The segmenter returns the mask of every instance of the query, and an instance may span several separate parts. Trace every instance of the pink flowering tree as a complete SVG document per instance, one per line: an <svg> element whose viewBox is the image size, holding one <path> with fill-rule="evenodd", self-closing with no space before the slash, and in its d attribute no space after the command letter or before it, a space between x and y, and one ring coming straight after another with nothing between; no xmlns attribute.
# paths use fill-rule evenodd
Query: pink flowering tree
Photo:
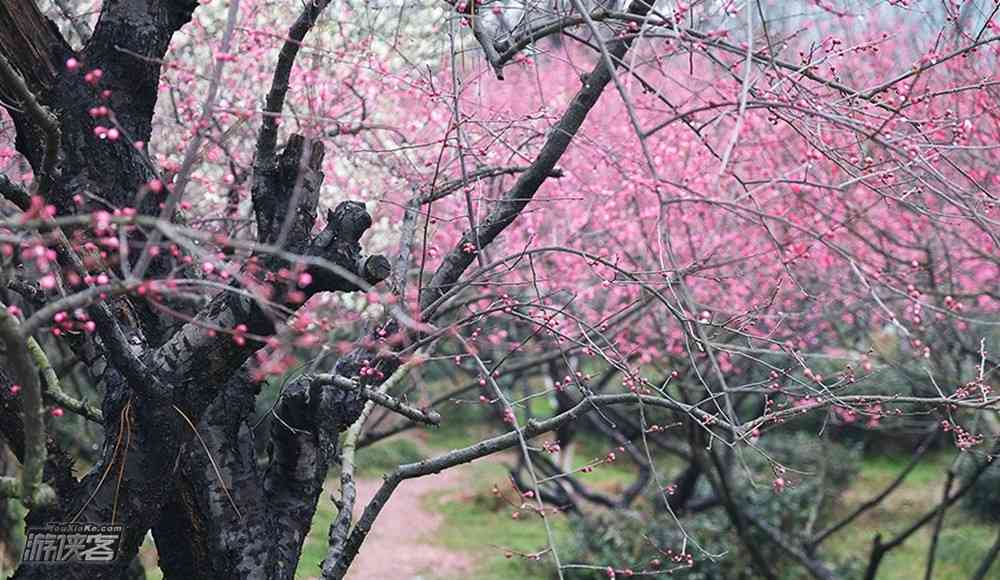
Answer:
<svg viewBox="0 0 1000 580"><path fill-rule="evenodd" d="M1000 32L994 2L947 2L929 9L906 2L528 2L493 0L386 6L222 0L108 0L91 2L0 0L0 301L0 434L20 466L1 480L3 493L24 503L29 527L55 522L117 523L125 526L119 561L103 567L20 566L16 578L123 578L145 536L152 531L166 578L292 578L328 476L340 477L323 578L343 578L397 486L508 449L517 453L515 506L541 520L591 504L623 510L650 489L684 541L636 568L561 559L557 540L527 556L560 578L580 569L615 575L673 573L721 556L684 528L685 514L713 508L726 515L759 578L779 577L764 548L770 545L814 578L834 578L823 542L850 527L861 511L818 531L776 528L749 515L738 491L751 486L782 494L810 476L767 452L766 440L811 419L817 440L832 427L863 430L879 442L909 430L953 443L975 468L899 536L875 539L866 570L873 579L885 554L940 517L972 487L997 452L997 325L1000 321L1000 79ZM494 436L393 471L355 521L355 451L403 431L446 423L455 402L475 405ZM635 482L616 497L587 487L585 473L626 458L637 466ZM576 468L569 451L580 429L605 438L608 455ZM70 419L96 434L92 450L58 434ZM657 465L661 453L684 459L679 471ZM984 555L983 575L997 555Z"/></svg>

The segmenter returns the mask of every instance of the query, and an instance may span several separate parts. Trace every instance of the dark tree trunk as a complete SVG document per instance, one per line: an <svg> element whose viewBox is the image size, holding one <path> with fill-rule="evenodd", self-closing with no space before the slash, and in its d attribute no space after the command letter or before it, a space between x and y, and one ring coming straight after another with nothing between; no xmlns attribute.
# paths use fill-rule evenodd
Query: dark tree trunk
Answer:
<svg viewBox="0 0 1000 580"><path fill-rule="evenodd" d="M121 296L88 308L98 327L97 337L74 347L94 349L108 366L103 374L105 439L96 464L79 482L69 472L69 461L52 441L45 480L58 491L58 504L29 512L28 525L71 520L125 525L120 561L105 567L20 566L15 578L134 578L134 557L147 532L153 529L166 578L291 578L322 490L337 434L357 418L364 403L359 393L301 379L282 395L270 433L256 434L268 438L269 466L259 469L250 419L260 387L241 366L263 345L251 339L240 345L227 334L208 330L246 325L248 335L271 336L282 321L282 314L244 295L222 291L200 309L188 311L194 322L166 325L139 296ZM158 216L168 188L156 196L144 186L156 175L147 158L131 143L149 140L163 55L174 32L189 21L198 3L193 0L107 0L91 39L76 54L30 0L0 0L0 52L20 74L28 90L55 116L61 138L55 173L46 199L62 216L108 208L136 207L141 215ZM372 222L362 204L347 202L330 214L325 230L314 233L324 147L295 135L277 156L255 168L253 196L261 243L283 242L285 252L322 259L340 271L309 265L313 281L305 290L306 296L325 291L349 292L359 289L358 280L371 285L388 277L388 262L380 256L363 258L358 240ZM46 135L27 111L11 106L19 150L38 173L45 159ZM102 101L105 89L124 136L116 144L97 139L88 109ZM5 396L0 407L0 430L15 453L23 449L18 402ZM261 253L244 273L263 282L264 273L293 265L281 258ZM82 82L80 71L66 70L65 61L76 57L84 70L101 68L107 81L95 86ZM81 265L70 246L59 250L60 265L69 272ZM157 277L175 266L166 255L151 262L147 277ZM287 301L280 288L272 300L294 311L300 301ZM3 104L19 102L9 87L0 87ZM132 240L138 257L146 238L140 231ZM91 194L81 206L72 199L79 191ZM65 232L70 239L85 232Z"/></svg>
<svg viewBox="0 0 1000 580"><path fill-rule="evenodd" d="M320 381L307 374L294 381L279 400L269 433L254 433L249 422L259 386L250 380L245 364L263 344L256 340L236 341L225 330L246 326L247 335L269 338L301 301L289 299L287 288L272 287L271 305L253 298L255 289L281 268L305 267L312 280L303 293L357 291L389 277L389 262L382 256L363 257L359 240L372 221L361 203L344 202L329 214L325 229L314 234L324 145L295 134L279 149L277 128L293 63L302 41L330 0L307 2L279 54L257 140L251 190L259 243L277 245L282 254L262 252L251 257L231 289L212 296L206 304L181 307L187 323L166 325L145 296L124 294L87 306L98 333L68 344L78 357L102 366L104 441L94 467L77 482L63 452L50 440L44 481L58 492L56 505L31 509L26 521L31 525L68 520L125 525L120 561L105 567L57 567L25 564L16 571L15 578L126 578L141 541L153 529L167 578L292 578L334 454L337 438L363 411L366 389L392 375L401 362L377 340L363 339L354 351L337 362L333 372L354 382ZM145 186L157 172L133 143L150 139L162 59L174 33L192 18L196 0L104 0L96 28L83 49L75 53L30 0L0 0L0 53L20 76L15 86L0 86L0 95L17 128L17 148L43 179L45 199L62 216L113 208L135 208L142 216L159 217L161 204L171 199L168 186L155 195ZM601 62L590 73L533 162L483 220L447 254L422 296L420 319L430 320L475 258L464 246L486 247L513 222L549 176L619 66L632 41L628 37L610 43L610 63ZM114 144L98 139L87 109L107 98L125 135ZM347 531L329 575L342 578L372 523L369 518ZM55 231L60 265L67 272L83 275L84 264L73 248L87 231ZM0 430L15 450L25 448L17 403L6 401L0 409ZM107 82L94 87L64 65L71 56L86 70L102 69ZM180 265L164 252L145 269L146 277L161 277ZM134 257L160 233L138 227L130 240ZM256 437L267 438L267 468L259 465ZM361 377L359 369L371 361L384 378ZM629 7L632 15L643 17L652 6L640 1ZM289 254L316 259L290 265ZM19 107L19 96L41 107ZM23 210L30 204L26 194L19 196ZM90 193L79 203L73 199L78 192Z"/></svg>

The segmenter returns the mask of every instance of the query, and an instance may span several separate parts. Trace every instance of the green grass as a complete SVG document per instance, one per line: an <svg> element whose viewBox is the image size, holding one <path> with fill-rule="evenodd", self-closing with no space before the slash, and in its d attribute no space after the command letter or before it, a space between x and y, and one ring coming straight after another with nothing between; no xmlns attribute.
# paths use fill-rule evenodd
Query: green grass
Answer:
<svg viewBox="0 0 1000 580"><path fill-rule="evenodd" d="M574 469L578 469L595 461L606 457L609 451L615 451L616 459L613 463L602 463L588 473L577 471L574 475L582 482L606 492L618 492L633 483L638 472L638 465L625 453L621 452L606 440L584 436L578 436L572 462ZM651 451L656 472L662 477L673 472L680 465L678 457L657 452L651 446ZM640 453L644 453L639 440Z"/></svg>
<svg viewBox="0 0 1000 580"><path fill-rule="evenodd" d="M459 489L443 489L424 498L427 509L443 516L444 522L426 542L469 555L475 563L474 571L451 577L429 576L441 580L456 580L472 577L483 580L543 580L551 577L551 562L548 556L532 562L521 555L534 554L549 546L545 528L540 518L523 510L519 519L510 517L515 508L496 499L491 490L496 483L512 501L516 501L504 465L494 462L478 462L466 467L470 484ZM955 455L944 453L931 456L913 470L901 486L883 504L867 512L849 528L831 537L821 548L822 557L866 564L876 532L888 539L905 528L939 500L946 470ZM996 537L996 528L972 518L957 505L949 510L939 542L934 578L969 578ZM900 473L907 463L907 457L877 456L866 458L850 491L835 511L842 516L883 489ZM923 577L932 530L929 524L887 555L879 570L878 580L906 580ZM399 464L417 460L427 453L410 438L398 437L359 452L359 467L364 477L376 477ZM296 578L302 580L320 576L320 564L326 553L328 528L337 511L323 495L304 547ZM617 462L600 466L590 473L577 473L582 481L606 492L616 491L633 480L636 466L620 454ZM473 443L475 436L467 424L462 429L446 428L425 439L424 444L437 452ZM574 465L578 467L606 454L610 448L605 442L582 437L575 452ZM562 515L548 518L558 547L572 541L568 520ZM670 457L656 457L659 472L668 472L678 461ZM149 579L161 578L158 571L150 570ZM1000 570L993 570L989 578L1000 579Z"/></svg>
<svg viewBox="0 0 1000 580"><path fill-rule="evenodd" d="M970 578L995 539L996 529L970 520L967 515L953 509L947 517L939 540L933 578ZM933 528L929 524L909 538L905 543L889 552L882 562L877 576L878 580L907 580L923 577ZM881 531L884 540L892 537L892 533L904 528L909 519L902 517L895 521L872 522L865 521L829 541L828 551L844 559L860 558L862 563L867 563L874 535ZM988 578L1000 579L1000 571L994 568ZM911 518L917 514L902 514Z"/></svg>
<svg viewBox="0 0 1000 580"><path fill-rule="evenodd" d="M886 486L904 470L911 458L906 456L887 455L870 457L865 459L861 475L867 483L874 486L881 485ZM910 472L905 480L906 485L926 485L944 481L945 472L953 458L953 454L941 453L926 458Z"/></svg>
<svg viewBox="0 0 1000 580"><path fill-rule="evenodd" d="M467 405L457 405L451 404L442 408L441 413L443 419L441 427L437 427L422 429L418 435L428 447L439 452L462 448L476 443L490 436L492 432L484 425L485 421L474 422L465 420L462 416L469 412L461 408ZM454 415L459 415L459 420L453 420Z"/></svg>
<svg viewBox="0 0 1000 580"><path fill-rule="evenodd" d="M910 473L901 485L883 503L859 517L855 524L833 536L824 544L827 554L846 560L859 559L866 564L876 534L881 532L883 541L889 541L939 502L946 477L946 471L955 454L941 453L927 459ZM973 518L959 506L952 506L947 513L939 540L934 571L934 578L969 578L995 539L996 529ZM933 528L931 523L912 535L905 543L890 551L881 564L878 575L878 580L906 580L923 577ZM887 456L865 458L856 483L842 506L837 510L840 516L849 513L861 503L880 492L898 476L908 462L908 458ZM1000 571L995 565L989 578L1000 579Z"/></svg>
<svg viewBox="0 0 1000 580"><path fill-rule="evenodd" d="M547 546L545 530L539 519L513 520L510 507L499 508L489 492L492 483L507 481L502 467L494 464L475 465L474 481L480 482L472 496L457 499L446 490L428 498L428 508L445 516L445 523L431 541L444 547L472 554L479 563L473 577L489 580L516 578L527 580L550 578L550 567L517 556L507 559L504 552L532 553ZM874 535L880 531L885 539L904 529L937 502L953 454L942 453L929 458L910 473L904 482L884 504L861 517L854 526L832 537L824 546L823 556L866 563ZM972 519L956 505L948 513L939 541L934 578L969 578L996 537L995 528ZM923 576L932 529L927 525L884 558L878 576L879 580L907 580ZM907 464L907 457L871 457L864 461L848 501L839 507L838 512L845 514L889 484ZM603 489L625 485L633 479L635 467L629 462L621 460L579 476L587 483ZM582 465L606 451L602 443L584 440L577 451L573 464ZM570 533L568 522L560 516L551 520L558 545L563 545ZM658 469L670 467L671 458L657 458ZM1000 571L993 571L991 578L1000 578Z"/></svg>
<svg viewBox="0 0 1000 580"><path fill-rule="evenodd" d="M491 492L493 484L498 484L512 502L515 496L508 483L507 474L502 465L485 463L471 465L473 486L470 492L457 497L453 489L435 493L425 499L428 509L442 515L445 521L430 540L443 547L473 555L477 568L470 574L445 578L455 580L473 577L479 580L495 580L547 578L552 568L547 556L538 561L530 561L521 555L537 553L547 548L548 542L544 524L538 516L520 510L521 518L515 520L511 515L515 508L498 500ZM549 515L548 519L558 548L571 531L564 515Z"/></svg>
<svg viewBox="0 0 1000 580"><path fill-rule="evenodd" d="M543 555L540 561L530 561L521 555L537 553L548 546L547 532L540 518L523 510L519 519L511 518L514 508L497 500L490 490L497 483L511 500L514 496L505 467L498 462L477 462L463 468L470 484L457 489L443 489L424 498L428 510L440 514L445 521L425 542L469 555L473 559L475 568L458 576L427 576L441 580L477 579L486 580L540 580L552 577L550 556ZM855 561L859 567L866 563L876 532L889 540L939 501L948 466L955 454L943 452L927 457L888 499L822 545L819 554L828 560ZM482 407L471 405L446 405L440 410L446 418L441 428L415 430L358 452L359 477L376 478L397 465L474 444L498 429L482 419ZM938 547L934 578L969 578L995 539L996 528L970 517L959 505L949 509ZM888 485L908 464L907 456L886 455L866 457L850 489L835 508L835 517L845 515ZM879 570L878 580L906 580L923 577L932 529L929 524L887 555ZM324 493L304 547L296 578L303 580L320 576L319 564L326 555L328 529L336 512ZM605 493L616 493L633 481L637 468L626 455L619 452L617 462L597 466L591 473L575 473L581 481ZM572 464L577 469L605 456L614 447L605 440L579 436ZM548 518L558 547L566 547L573 537L566 517L558 515ZM656 454L654 458L659 474L670 474L680 466L678 458ZM540 399L531 403L533 413L541 413L549 402ZM1000 580L1000 569L994 569L989 578ZM336 473L330 487L337 488ZM540 445L545 436L532 443Z"/></svg>
<svg viewBox="0 0 1000 580"><path fill-rule="evenodd" d="M357 452L355 463L358 477L367 478L380 477L400 465L419 461L425 458L425 454L421 452L417 444L413 440L397 436L362 449Z"/></svg>

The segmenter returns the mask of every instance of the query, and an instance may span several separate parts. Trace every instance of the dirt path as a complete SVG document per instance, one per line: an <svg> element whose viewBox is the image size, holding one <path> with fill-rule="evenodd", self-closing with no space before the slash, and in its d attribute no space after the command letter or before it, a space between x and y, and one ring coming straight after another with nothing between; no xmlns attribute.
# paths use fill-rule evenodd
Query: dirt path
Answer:
<svg viewBox="0 0 1000 580"><path fill-rule="evenodd" d="M406 481L400 484L377 519L347 577L348 580L404 580L425 579L457 575L472 571L473 559L467 555L429 544L430 539L443 521L443 516L426 510L424 502L427 495L443 490L455 490L464 478L460 470L450 470L440 474ZM358 518L363 508L374 495L381 483L380 479L358 481L358 494L355 513Z"/></svg>

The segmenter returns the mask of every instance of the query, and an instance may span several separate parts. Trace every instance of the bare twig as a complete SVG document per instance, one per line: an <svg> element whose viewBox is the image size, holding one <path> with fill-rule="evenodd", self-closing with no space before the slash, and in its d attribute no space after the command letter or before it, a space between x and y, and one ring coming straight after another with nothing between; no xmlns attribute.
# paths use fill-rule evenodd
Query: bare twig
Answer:
<svg viewBox="0 0 1000 580"><path fill-rule="evenodd" d="M282 111L289 86L289 78L297 55L306 34L312 29L321 13L327 6L330 0L311 0L305 3L304 9L288 31L287 38L280 51L269 91L266 97L261 126L258 136L255 164L259 167L266 167L274 162L277 141L278 119Z"/></svg>

